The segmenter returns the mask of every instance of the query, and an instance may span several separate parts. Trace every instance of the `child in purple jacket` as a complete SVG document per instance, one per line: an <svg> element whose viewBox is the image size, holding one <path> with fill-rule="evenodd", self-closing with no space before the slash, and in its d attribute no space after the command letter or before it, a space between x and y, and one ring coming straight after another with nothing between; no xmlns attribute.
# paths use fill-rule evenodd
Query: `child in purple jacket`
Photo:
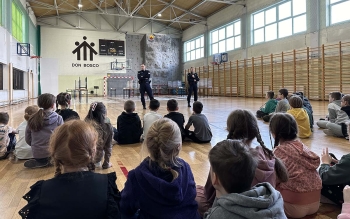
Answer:
<svg viewBox="0 0 350 219"><path fill-rule="evenodd" d="M195 201L196 193L194 178L189 165L183 160L178 157L180 151L182 146L182 139L180 130L177 124L171 120L166 118L162 118L153 123L148 132L144 143L149 151L150 156L144 159L142 163L137 167L129 172L127 181L121 195L120 209L124 218L131 218L138 214L138 218L166 219L181 219L186 218L199 219L200 217L197 211L197 202Z"/></svg>
<svg viewBox="0 0 350 219"><path fill-rule="evenodd" d="M47 93L38 96L38 101L39 111L34 114L29 118L25 133L25 140L27 144L31 146L33 154L34 159L29 160L24 163L24 166L28 168L37 168L49 166L50 162L49 141L54 129L63 123L63 118L54 111L56 99L54 95Z"/></svg>

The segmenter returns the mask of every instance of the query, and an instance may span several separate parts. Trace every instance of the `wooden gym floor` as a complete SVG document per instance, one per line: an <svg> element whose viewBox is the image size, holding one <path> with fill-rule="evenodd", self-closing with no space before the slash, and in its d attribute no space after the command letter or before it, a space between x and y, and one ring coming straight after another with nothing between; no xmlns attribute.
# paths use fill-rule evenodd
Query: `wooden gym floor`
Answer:
<svg viewBox="0 0 350 219"><path fill-rule="evenodd" d="M219 141L226 139L227 131L225 130L227 117L230 112L236 109L246 109L250 110L254 113L266 101L265 99L217 97L198 97L204 106L203 114L205 114L209 120L213 135L212 143L202 144L198 144L190 142L184 142L180 157L189 163L195 178L196 184L203 185L206 181L209 170L209 164L207 156L210 149ZM43 179L48 179L53 177L54 171L54 167L37 169L27 169L23 167L24 161L11 158L7 160L0 161L0 219L20 218L17 212L27 203L22 197L36 181ZM129 145L114 145L111 160L113 167L107 170L98 170L95 172L106 173L115 171L118 177L117 182L118 188L122 191L126 178L127 172L133 169L140 163L141 159L139 154L141 143ZM328 147L330 151L340 158L343 154L350 153L350 143L344 139L327 136L314 124L314 131L312 136L308 139L302 140L311 150L320 155L323 148ZM116 126L116 120L123 110L123 105L126 100L121 97L113 98L89 97L89 103L78 103L78 100L72 101L72 106L79 114L82 120L86 116L91 102L98 101L104 102L107 108L107 113L113 125ZM21 104L0 108L1 111L7 111L10 116L10 120L9 125L15 128L23 121L24 109L29 105L36 104L36 99ZM186 96L168 96L167 95L154 97L160 101L161 105L158 113L163 115L167 114L166 105L167 100L171 98L177 99L179 103L179 112L184 114L186 123L193 110L187 107ZM335 218L340 211L338 207L327 205L322 205L318 213L305 218ZM311 101L314 112L314 118L315 122L327 113L327 102L321 101ZM268 124L259 119L258 121L262 137L266 145L271 148L271 145L268 128ZM142 106L139 98L133 96L132 100L136 102L136 111L140 116L142 121L143 115L149 110L142 110ZM255 141L252 145L259 145Z"/></svg>

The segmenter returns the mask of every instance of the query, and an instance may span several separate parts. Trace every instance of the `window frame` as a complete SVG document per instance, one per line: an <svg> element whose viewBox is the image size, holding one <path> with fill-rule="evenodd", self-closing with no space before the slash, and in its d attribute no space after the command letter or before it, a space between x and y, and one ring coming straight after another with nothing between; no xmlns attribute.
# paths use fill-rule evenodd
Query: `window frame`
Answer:
<svg viewBox="0 0 350 219"><path fill-rule="evenodd" d="M293 12L293 2L299 0L286 0L260 10L255 12L251 14L251 28L252 30L251 35L251 39L252 45L256 45L262 43L268 42L279 39L292 36L298 34L304 33L308 30L307 17L308 19L307 6L307 0L305 2L305 12L294 15ZM289 20L291 20L291 26L292 30L290 35L280 37L280 33L279 23ZM305 15L305 23L306 29L302 31L296 32L295 31L294 24L294 20ZM286 4L286 3L290 2L290 16L285 17L281 19L279 19L279 10L280 10L279 6ZM273 26L271 25L276 25L276 39L266 40L266 27ZM254 16L261 13L263 13L264 20L263 24L264 25L257 28L254 27ZM275 21L267 24L266 21L266 12L274 8L275 8ZM263 30L263 41L255 42L255 31L260 31L258 30Z"/></svg>
<svg viewBox="0 0 350 219"><path fill-rule="evenodd" d="M204 52L205 43L204 39L204 35L201 35L184 42L184 62L187 62L199 59L205 57ZM191 49L187 50L188 45L191 47L191 44L194 44L194 48L190 48ZM197 40L199 40L200 44L199 46L197 45L196 45ZM187 56L188 55L190 55L190 59L188 61ZM199 57L197 57L197 51L199 51ZM193 53L195 58L192 58L192 55Z"/></svg>
<svg viewBox="0 0 350 219"><path fill-rule="evenodd" d="M11 18L12 18L11 22L12 26L12 35L18 42L22 43L24 42L25 28L24 15L19 6L13 1L12 0L11 9L11 13L12 11Z"/></svg>
<svg viewBox="0 0 350 219"><path fill-rule="evenodd" d="M328 5L327 9L329 22L328 21L328 26L330 26L340 24L345 22L349 22L350 20L350 18L347 20L340 21L335 23L332 23L332 6L334 6L347 2L349 2L350 0L339 0L338 2L332 3L331 4L331 0L327 0Z"/></svg>
<svg viewBox="0 0 350 219"><path fill-rule="evenodd" d="M242 37L241 39L242 33L242 24L241 19L237 19L237 20L231 22L219 27L214 29L209 32L210 42L209 46L210 48L210 55L214 55L214 54L237 50L242 48ZM233 49L228 50L227 47L227 40L230 40L228 39L233 39ZM232 24L233 29L233 33L231 36L227 36L227 27L231 26ZM212 36L214 32L218 31L218 37L217 41L213 42L213 38ZM225 37L221 39L220 40L219 32L224 29L225 33ZM224 42L225 40L225 50L220 52L220 43ZM213 48L214 44L218 44L217 53L213 53ZM236 34L235 25L235 24L239 23L239 34ZM240 46L238 47L236 47L236 38L238 38L239 36L240 42Z"/></svg>

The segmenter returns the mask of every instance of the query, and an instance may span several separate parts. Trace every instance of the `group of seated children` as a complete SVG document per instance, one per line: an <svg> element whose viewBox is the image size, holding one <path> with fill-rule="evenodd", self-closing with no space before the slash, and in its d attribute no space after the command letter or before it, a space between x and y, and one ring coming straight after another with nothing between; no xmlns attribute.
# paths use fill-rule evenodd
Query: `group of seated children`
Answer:
<svg viewBox="0 0 350 219"><path fill-rule="evenodd" d="M117 123L117 127L114 133L114 140L120 144L129 144L138 143L144 140L147 135L149 129L153 123L163 117L161 114L156 113L160 107L160 102L154 98L149 105L150 112L146 113L143 118L143 129L142 127L141 120L137 113L134 112L136 107L134 102L131 100L127 100L124 104L124 112L118 116ZM171 98L167 103L167 109L169 113L164 117L173 120L179 127L183 141L186 137L196 143L207 143L211 141L212 135L207 117L201 113L203 109L203 104L198 101L194 102L193 107L193 113L190 117L185 127L184 126L185 122L184 115L178 112L178 102ZM189 130L192 124L194 128L194 132Z"/></svg>
<svg viewBox="0 0 350 219"><path fill-rule="evenodd" d="M343 212L338 218L347 218L349 211L349 188L342 185L350 182L348 169L350 153L337 162L326 150L321 157L322 164L318 175L317 170L321 159L306 147L297 137L298 129L296 121L290 114L280 113L272 115L269 127L271 134L275 140L273 151L269 150L262 141L256 119L253 114L246 110L234 110L227 119L228 139L220 142L211 149L208 156L211 167L206 188L196 187L193 175L189 164L178 156L182 146L181 130L176 123L167 118L158 119L151 125L145 138L145 145L149 154L135 169L129 172L125 186L120 193L117 188L115 172L105 175L92 172L99 139L98 132L91 123L78 120L71 120L56 129L50 140L50 154L56 168L55 178L38 181L24 197L29 203L18 212L24 218L35 218L39 216L45 218L135 218L202 218L263 218L300 218L318 211L323 186L341 184L340 190L344 190L344 195L337 194L336 200L338 205L344 201ZM255 148L250 146L254 138L261 144Z"/></svg>
<svg viewBox="0 0 350 219"><path fill-rule="evenodd" d="M350 122L350 95L343 95L339 92L333 92L329 94L328 114L325 119L321 119L316 123L320 128L324 129L323 132L327 135L339 137L342 137L348 140L349 136L346 124Z"/></svg>

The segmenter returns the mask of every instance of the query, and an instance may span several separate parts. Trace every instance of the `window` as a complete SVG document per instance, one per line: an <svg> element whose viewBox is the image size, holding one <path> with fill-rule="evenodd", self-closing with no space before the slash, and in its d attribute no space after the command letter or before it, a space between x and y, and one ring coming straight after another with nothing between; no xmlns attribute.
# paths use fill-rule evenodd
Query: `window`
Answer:
<svg viewBox="0 0 350 219"><path fill-rule="evenodd" d="M184 62L198 59L204 57L204 37L203 35L196 38L190 40L184 43Z"/></svg>
<svg viewBox="0 0 350 219"><path fill-rule="evenodd" d="M211 54L214 54L221 53L233 50L241 47L241 24L240 20L237 20L210 32L210 40L211 38L210 48Z"/></svg>
<svg viewBox="0 0 350 219"><path fill-rule="evenodd" d="M23 15L19 7L13 2L12 3L12 34L14 38L16 38L19 42L23 42L24 34L23 36L24 28L24 23L23 19L24 19Z"/></svg>
<svg viewBox="0 0 350 219"><path fill-rule="evenodd" d="M267 8L253 14L252 15L253 35L252 40L253 44L261 43L293 35L294 34L306 31L307 30L306 11L306 0L291 0L287 1L284 1L272 7Z"/></svg>
<svg viewBox="0 0 350 219"><path fill-rule="evenodd" d="M16 90L23 90L24 88L24 72L16 69L14 67L13 69L13 89Z"/></svg>
<svg viewBox="0 0 350 219"><path fill-rule="evenodd" d="M350 20L350 15L349 11L350 7L350 0L330 0L329 5L330 25Z"/></svg>

